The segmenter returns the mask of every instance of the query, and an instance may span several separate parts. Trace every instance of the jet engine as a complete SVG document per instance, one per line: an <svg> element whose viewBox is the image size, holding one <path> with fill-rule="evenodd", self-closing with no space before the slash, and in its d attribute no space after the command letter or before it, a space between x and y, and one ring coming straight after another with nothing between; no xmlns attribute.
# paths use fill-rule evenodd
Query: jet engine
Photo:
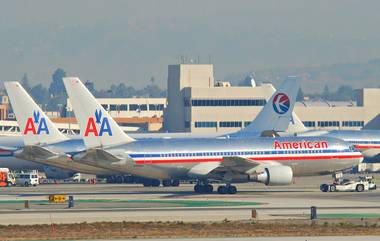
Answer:
<svg viewBox="0 0 380 241"><path fill-rule="evenodd" d="M278 185L288 185L292 183L293 176L293 172L290 166L269 166L263 169L263 171L259 173L255 173L250 175L250 179L257 182L264 183L265 185L269 185L273 186Z"/></svg>

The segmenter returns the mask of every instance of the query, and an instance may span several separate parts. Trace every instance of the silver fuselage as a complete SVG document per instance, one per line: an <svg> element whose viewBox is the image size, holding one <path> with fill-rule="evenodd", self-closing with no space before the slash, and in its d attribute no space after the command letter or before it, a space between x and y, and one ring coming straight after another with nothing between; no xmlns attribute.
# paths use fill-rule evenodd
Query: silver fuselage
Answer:
<svg viewBox="0 0 380 241"><path fill-rule="evenodd" d="M327 173L350 168L358 164L362 159L361 153L354 149L347 143L338 139L327 137L280 137L276 138L243 138L217 139L213 138L203 139L174 139L166 140L161 139L141 140L114 147L105 148L106 151L114 156L118 157L121 161L98 160L88 159L78 156L78 161L86 164L108 169L120 171L151 178L163 179L178 178L184 179L189 178L189 174L195 166L205 163L216 163L220 165L223 161L223 158L232 157L241 157L263 165L272 165L273 163L286 165L291 167L295 176L303 176ZM323 143L327 143L327 146L309 148L301 143ZM276 146L275 143L285 143L285 146Z"/></svg>

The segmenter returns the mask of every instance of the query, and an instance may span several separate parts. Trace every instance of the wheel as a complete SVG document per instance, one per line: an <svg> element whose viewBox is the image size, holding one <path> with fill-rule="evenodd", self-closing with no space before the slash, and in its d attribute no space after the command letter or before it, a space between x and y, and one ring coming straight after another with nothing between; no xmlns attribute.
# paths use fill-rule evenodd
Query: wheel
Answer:
<svg viewBox="0 0 380 241"><path fill-rule="evenodd" d="M109 176L106 178L106 182L109 183L114 183L115 181L114 177L113 176Z"/></svg>
<svg viewBox="0 0 380 241"><path fill-rule="evenodd" d="M364 186L361 184L360 184L356 186L356 190L357 192L361 192L364 191Z"/></svg>
<svg viewBox="0 0 380 241"><path fill-rule="evenodd" d="M151 181L153 187L159 187L161 183L160 180L154 179Z"/></svg>
<svg viewBox="0 0 380 241"><path fill-rule="evenodd" d="M323 192L328 192L329 190L329 185L325 184L323 184L320 186L320 190Z"/></svg>
<svg viewBox="0 0 380 241"><path fill-rule="evenodd" d="M194 187L194 191L197 193L203 193L204 191L204 186L199 184L196 184Z"/></svg>
<svg viewBox="0 0 380 241"><path fill-rule="evenodd" d="M237 190L238 189L234 186L231 185L227 187L228 194L236 194Z"/></svg>
<svg viewBox="0 0 380 241"><path fill-rule="evenodd" d="M227 194L228 190L226 186L219 186L217 190L218 193L221 194Z"/></svg>
<svg viewBox="0 0 380 241"><path fill-rule="evenodd" d="M162 183L164 187L168 187L171 186L171 180L163 180Z"/></svg>
<svg viewBox="0 0 380 241"><path fill-rule="evenodd" d="M123 177L121 176L117 176L116 179L116 183L120 184L123 183Z"/></svg>
<svg viewBox="0 0 380 241"><path fill-rule="evenodd" d="M209 184L205 186L205 192L208 193L212 193L213 191L213 186L210 184Z"/></svg>
<svg viewBox="0 0 380 241"><path fill-rule="evenodd" d="M336 186L334 185L330 185L330 192L335 192L336 190Z"/></svg>
<svg viewBox="0 0 380 241"><path fill-rule="evenodd" d="M171 186L178 187L180 185L180 181L178 179L174 179L172 180L171 181Z"/></svg>
<svg viewBox="0 0 380 241"><path fill-rule="evenodd" d="M143 185L144 187L148 187L152 186L151 180L145 179L147 180L143 180Z"/></svg>

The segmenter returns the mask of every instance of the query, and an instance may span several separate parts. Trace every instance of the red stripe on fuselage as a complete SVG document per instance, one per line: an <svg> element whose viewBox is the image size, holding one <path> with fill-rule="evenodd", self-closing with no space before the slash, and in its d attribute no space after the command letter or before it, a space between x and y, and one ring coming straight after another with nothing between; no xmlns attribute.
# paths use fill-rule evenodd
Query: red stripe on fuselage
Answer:
<svg viewBox="0 0 380 241"><path fill-rule="evenodd" d="M355 145L353 146L357 149L380 149L380 145Z"/></svg>
<svg viewBox="0 0 380 241"><path fill-rule="evenodd" d="M253 161L286 161L305 160L303 161L311 160L332 159L359 158L363 158L363 156L361 155L332 155L328 156L293 156L261 157L254 157L246 158ZM135 160L136 164L162 164L183 163L190 163L213 162L222 162L224 158L207 158L201 159L197 158L199 159L157 159L139 160Z"/></svg>

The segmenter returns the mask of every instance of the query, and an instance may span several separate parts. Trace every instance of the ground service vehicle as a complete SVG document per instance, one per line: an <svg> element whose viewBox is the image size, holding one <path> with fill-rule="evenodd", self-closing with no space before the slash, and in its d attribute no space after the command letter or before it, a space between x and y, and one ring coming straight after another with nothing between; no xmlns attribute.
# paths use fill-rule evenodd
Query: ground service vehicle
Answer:
<svg viewBox="0 0 380 241"><path fill-rule="evenodd" d="M375 179L371 176L359 176L357 180L355 181L347 179L343 179L343 175L339 174L335 176L333 184L322 184L320 188L322 192L328 192L328 191L332 192L341 191L355 191L359 192L371 190L375 190L377 187L375 183Z"/></svg>
<svg viewBox="0 0 380 241"><path fill-rule="evenodd" d="M8 168L0 168L0 186L15 186L16 184L16 180L14 176L10 171Z"/></svg>
<svg viewBox="0 0 380 241"><path fill-rule="evenodd" d="M20 186L27 186L25 187L32 186L37 186L39 183L38 172L33 171L35 172L25 173L18 173L16 176L16 184Z"/></svg>

